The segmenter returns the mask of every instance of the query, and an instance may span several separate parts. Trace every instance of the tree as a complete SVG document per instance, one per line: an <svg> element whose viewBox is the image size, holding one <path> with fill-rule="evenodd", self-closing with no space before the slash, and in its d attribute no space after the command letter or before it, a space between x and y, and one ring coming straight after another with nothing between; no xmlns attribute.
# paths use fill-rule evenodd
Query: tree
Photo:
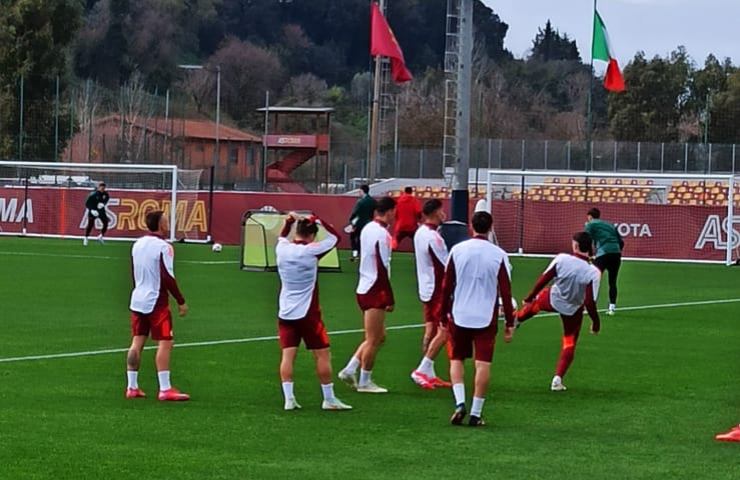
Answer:
<svg viewBox="0 0 740 480"><path fill-rule="evenodd" d="M549 19L544 29L540 28L533 42L532 52L529 59L545 62L556 61L560 60L565 61L581 61L580 55L575 40L571 40L566 33L561 35L559 31L553 28Z"/></svg>
<svg viewBox="0 0 740 480"><path fill-rule="evenodd" d="M153 113L150 98L145 89L144 83L139 72L134 72L128 81L123 85L119 98L119 113L122 125L122 142L120 154L121 161L125 163L136 163L142 161L144 145L147 141L147 135L146 126Z"/></svg>
<svg viewBox="0 0 740 480"><path fill-rule="evenodd" d="M740 141L740 71L736 70L726 78L726 89L713 97L710 125L710 141L721 143L735 143Z"/></svg>
<svg viewBox="0 0 740 480"><path fill-rule="evenodd" d="M183 46L198 42L187 35L182 25L189 23L184 20L188 12L187 5L174 0L100 0L93 9L79 37L74 54L74 64L77 75L84 78L93 78L109 88L116 88L127 81L134 71L138 71L149 86L168 87L176 76L176 60L181 57Z"/></svg>
<svg viewBox="0 0 740 480"><path fill-rule="evenodd" d="M281 103L287 105L310 106L323 106L328 94L328 87L326 82L312 74L301 74L290 79L283 91Z"/></svg>
<svg viewBox="0 0 740 480"><path fill-rule="evenodd" d="M683 47L680 47L667 58L655 57L649 61L641 51L626 67L624 73L628 89L623 94L609 94L609 114L610 129L616 140L633 141L650 141L667 142L683 140L678 129L688 105L692 70L691 62Z"/></svg>
<svg viewBox="0 0 740 480"><path fill-rule="evenodd" d="M45 132L53 131L54 119L51 114L57 77L59 76L61 93L65 93L68 87L65 51L73 40L82 20L82 4L77 0L40 1L36 0L4 0L0 15L0 156L13 157L17 152L17 143L11 140L19 130L19 78L24 77L25 125L33 125ZM53 135L38 135L31 144L24 145L24 149L33 149L33 157L48 159L55 157Z"/></svg>
<svg viewBox="0 0 740 480"><path fill-rule="evenodd" d="M272 51L249 42L245 42L234 37L229 37L224 42L222 46L209 58L207 64L213 68L220 65L222 76L222 103L224 110L238 122L248 121L258 107L263 106L265 92L269 90L274 99L285 75L278 55Z"/></svg>

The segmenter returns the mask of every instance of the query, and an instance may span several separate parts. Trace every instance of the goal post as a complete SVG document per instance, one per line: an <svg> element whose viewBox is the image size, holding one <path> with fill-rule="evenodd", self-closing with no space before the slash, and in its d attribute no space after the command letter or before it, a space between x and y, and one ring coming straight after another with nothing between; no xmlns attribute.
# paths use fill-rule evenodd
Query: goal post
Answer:
<svg viewBox="0 0 740 480"><path fill-rule="evenodd" d="M570 235L584 228L587 211L595 206L601 210L603 220L613 222L625 241L624 258L647 260L722 263L728 265L738 262L740 247L740 185L737 178L729 174L711 174L610 172L487 170L485 187L486 203L494 218L494 227L500 245L509 253L523 255L553 255L570 249Z"/></svg>
<svg viewBox="0 0 740 480"><path fill-rule="evenodd" d="M85 235L88 219L85 201L100 182L104 182L111 197L105 209L109 222L106 240L133 240L146 233L145 217L148 212L161 209L170 217L170 241L180 240L206 242L209 238L208 192L200 190L202 170L184 170L172 165L104 164L0 161L0 235L13 235L60 238L80 238ZM96 219L95 236L103 225Z"/></svg>

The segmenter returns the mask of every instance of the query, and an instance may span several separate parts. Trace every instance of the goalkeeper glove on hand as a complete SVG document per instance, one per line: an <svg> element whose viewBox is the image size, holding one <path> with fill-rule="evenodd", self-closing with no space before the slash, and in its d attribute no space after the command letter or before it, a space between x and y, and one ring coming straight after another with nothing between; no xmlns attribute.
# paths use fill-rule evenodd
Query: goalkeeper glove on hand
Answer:
<svg viewBox="0 0 740 480"><path fill-rule="evenodd" d="M90 214L95 217L98 217L99 216L99 212L95 210L90 210Z"/></svg>
<svg viewBox="0 0 740 480"><path fill-rule="evenodd" d="M98 210L102 210L105 206L105 204L101 202L97 204L97 208Z"/></svg>

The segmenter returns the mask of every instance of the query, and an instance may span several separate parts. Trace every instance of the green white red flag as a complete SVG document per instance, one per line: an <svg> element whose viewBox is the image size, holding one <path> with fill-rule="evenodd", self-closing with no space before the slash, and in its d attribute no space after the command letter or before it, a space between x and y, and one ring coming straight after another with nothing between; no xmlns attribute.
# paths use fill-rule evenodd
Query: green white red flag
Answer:
<svg viewBox="0 0 740 480"><path fill-rule="evenodd" d="M625 81L613 51L609 36L604 22L599 13L595 10L594 17L593 42L592 56L593 60L605 61L608 65L604 81L604 86L608 91L617 93L625 91Z"/></svg>

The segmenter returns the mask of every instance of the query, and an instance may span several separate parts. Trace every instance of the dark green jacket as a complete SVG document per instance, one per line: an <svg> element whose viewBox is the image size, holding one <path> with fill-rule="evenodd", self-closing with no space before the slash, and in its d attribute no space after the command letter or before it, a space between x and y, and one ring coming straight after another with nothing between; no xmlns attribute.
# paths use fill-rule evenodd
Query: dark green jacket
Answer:
<svg viewBox="0 0 740 480"><path fill-rule="evenodd" d="M624 243L615 226L608 222L598 219L594 219L586 224L585 230L593 239L596 249L596 258L607 254L612 254L621 253Z"/></svg>
<svg viewBox="0 0 740 480"><path fill-rule="evenodd" d="M354 225L357 231L362 230L366 224L372 221L374 215L374 211L376 207L376 201L368 193L358 200L353 209L350 216L350 223Z"/></svg>

